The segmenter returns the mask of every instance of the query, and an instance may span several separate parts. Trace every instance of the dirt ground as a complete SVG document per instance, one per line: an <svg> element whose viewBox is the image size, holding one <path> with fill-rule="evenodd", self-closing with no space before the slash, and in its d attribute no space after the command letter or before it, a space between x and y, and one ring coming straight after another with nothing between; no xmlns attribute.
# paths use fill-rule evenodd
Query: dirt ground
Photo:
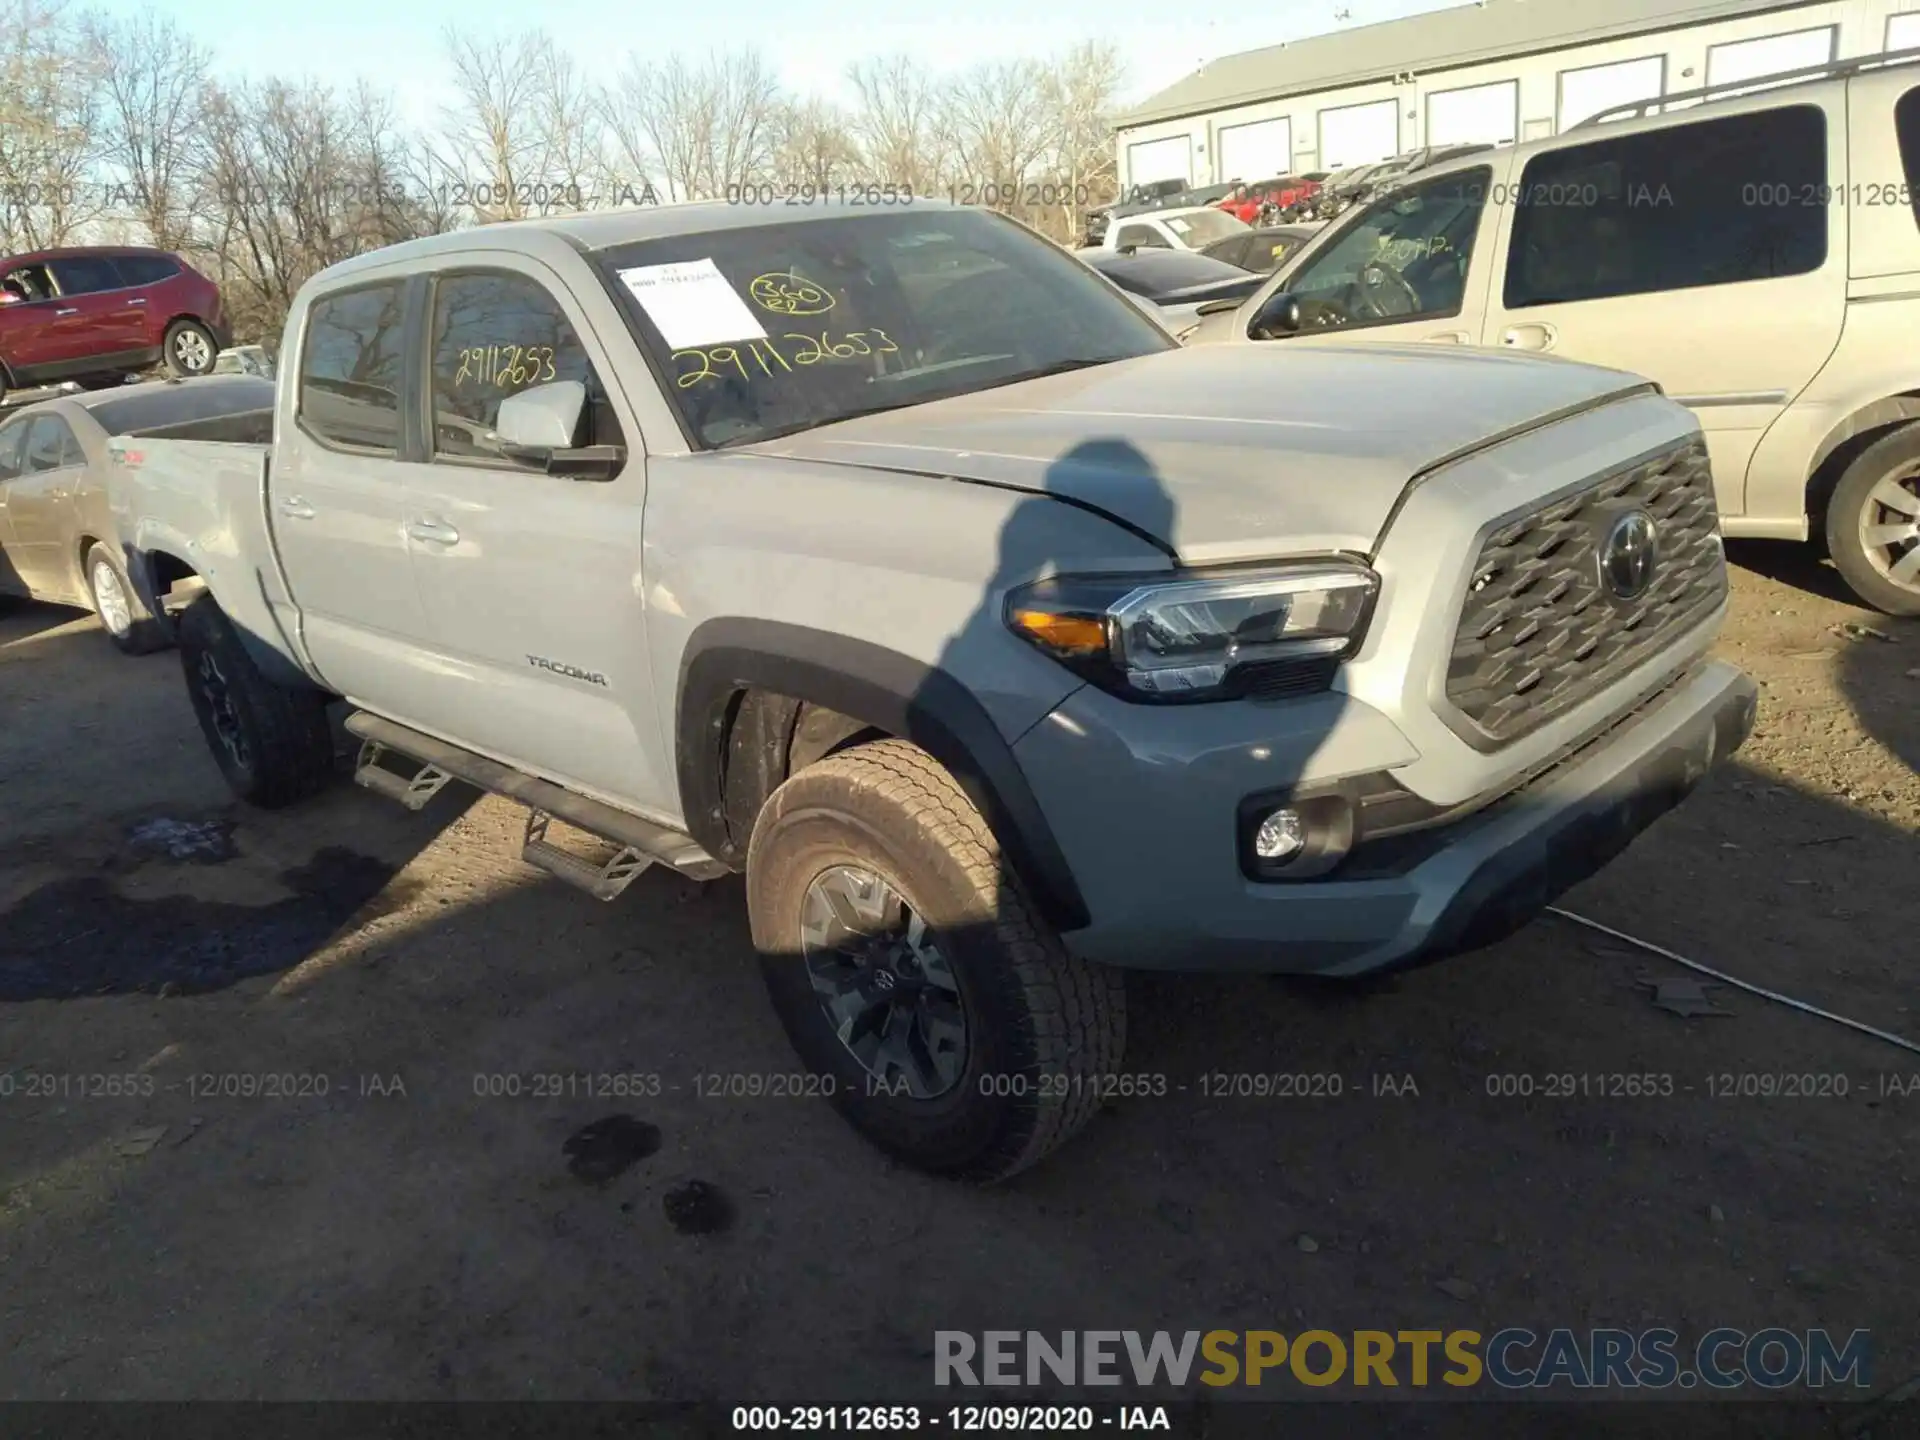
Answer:
<svg viewBox="0 0 1920 1440"><path fill-rule="evenodd" d="M0 617L0 1395L12 1398L589 1398L870 1400L927 1396L935 1329L1499 1328L1505 1325L1871 1329L1876 1391L1920 1373L1915 1184L1920 1168L1920 1057L1730 988L1708 991L1718 1014L1688 1018L1656 1007L1642 980L1685 978L1682 968L1551 916L1497 948L1355 990L1256 979L1144 979L1132 986L1130 1070L1170 1077L1168 1097L1122 1101L1038 1170L989 1192L958 1188L888 1165L816 1099L710 1097L696 1077L781 1073L792 1064L756 973L737 882L702 889L655 873L603 906L520 865L515 808L446 794L418 816L346 784L309 807L271 815L232 806L191 718L174 655L119 658L84 616L28 605ZM1564 903L1569 909L1817 1005L1919 1038L1920 630L1844 605L1828 572L1790 550L1738 549L1734 613L1721 649L1765 684L1759 733L1704 790ZM568 1137L615 1112L659 1129L659 1149L597 1185L569 1172ZM1489 1094L1489 1076L1671 1074L1667 1098L1517 1098ZM1347 1093L1315 1100L1204 1098L1203 1074L1337 1072ZM1713 1077L1787 1073L1845 1076L1845 1098L1725 1098ZM658 1095L489 1094L540 1074L660 1076ZM1411 1077L1416 1094L1374 1095L1372 1076ZM230 1094L244 1082L296 1094Z"/></svg>

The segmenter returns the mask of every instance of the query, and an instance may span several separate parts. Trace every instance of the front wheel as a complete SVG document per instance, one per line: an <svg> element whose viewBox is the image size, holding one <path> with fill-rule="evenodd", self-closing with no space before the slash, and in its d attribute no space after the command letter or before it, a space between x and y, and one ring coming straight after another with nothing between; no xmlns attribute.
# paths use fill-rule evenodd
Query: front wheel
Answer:
<svg viewBox="0 0 1920 1440"><path fill-rule="evenodd" d="M846 1119L878 1147L927 1172L977 1181L1001 1180L1037 1162L1085 1124L1100 1106L1100 1080L1117 1072L1124 1046L1124 990L1118 973L1073 958L1022 895L986 824L947 771L920 748L887 739L833 755L787 780L764 805L748 847L747 886L753 934L773 1004L796 1050Z"/></svg>
<svg viewBox="0 0 1920 1440"><path fill-rule="evenodd" d="M205 375L211 372L219 350L218 342L210 330L197 320L183 319L174 322L167 330L163 342L163 360L168 371L175 376L194 377Z"/></svg>
<svg viewBox="0 0 1920 1440"><path fill-rule="evenodd" d="M89 551L85 559L88 586L94 609L108 637L119 650L128 655L147 654L165 647L170 640L164 622L149 613L129 580L123 564L113 548L104 543L96 543Z"/></svg>
<svg viewBox="0 0 1920 1440"><path fill-rule="evenodd" d="M323 790L332 781L333 739L326 712L329 697L317 690L280 686L262 674L212 595L201 595L180 615L178 639L189 696L211 751L231 789L241 799L267 810L287 806Z"/></svg>
<svg viewBox="0 0 1920 1440"><path fill-rule="evenodd" d="M1849 588L1865 603L1887 614L1907 617L1920 616L1920 424L1895 430L1867 447L1846 468L1827 507L1826 534L1830 556Z"/></svg>

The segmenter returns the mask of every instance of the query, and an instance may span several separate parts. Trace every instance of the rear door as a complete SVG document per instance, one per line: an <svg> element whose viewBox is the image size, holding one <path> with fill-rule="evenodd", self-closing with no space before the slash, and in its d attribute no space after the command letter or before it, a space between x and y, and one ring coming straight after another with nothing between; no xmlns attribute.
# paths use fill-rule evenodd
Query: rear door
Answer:
<svg viewBox="0 0 1920 1440"><path fill-rule="evenodd" d="M69 425L59 414L41 412L28 417L18 476L7 482L9 520L12 533L9 554L18 573L37 597L72 603L83 600L77 589L77 558L69 553L74 489L85 472L84 458Z"/></svg>
<svg viewBox="0 0 1920 1440"><path fill-rule="evenodd" d="M432 729L587 793L639 802L669 816L679 807L670 750L661 745L644 622L641 534L646 475L637 422L601 381L613 372L612 360L561 276L532 258L489 254L482 263L437 274L428 307L425 405L431 418L431 458L406 468L407 527L434 651L425 665L423 714ZM504 456L492 431L502 400L540 384L580 380L593 398L580 444L625 444L628 463L612 480L586 480L554 475Z"/></svg>
<svg viewBox="0 0 1920 1440"><path fill-rule="evenodd" d="M1718 102L1672 123L1610 136L1602 127L1532 153L1517 178L1516 202L1497 262L1501 278L1490 301L1486 343L1555 354L1646 375L1696 413L1707 435L1722 513L1743 515L1746 472L1758 438L1817 374L1837 343L1845 313L1848 216L1844 86L1832 85L1785 104L1777 94Z"/></svg>
<svg viewBox="0 0 1920 1440"><path fill-rule="evenodd" d="M329 684L351 698L378 694L382 713L417 724L416 702L423 689L419 658L428 628L413 577L406 533L407 507L400 460L410 444L402 422L409 379L406 366L408 285L391 279L322 294L309 307L296 361L295 423L277 434L269 482L268 520L297 605L309 654Z"/></svg>
<svg viewBox="0 0 1920 1440"><path fill-rule="evenodd" d="M138 294L127 287L110 257L101 254L54 259L47 264L61 295L50 334L58 362L117 355L138 350L143 346L144 328L141 309L131 303Z"/></svg>
<svg viewBox="0 0 1920 1440"><path fill-rule="evenodd" d="M1484 164L1423 180L1382 196L1302 258L1280 283L1300 300L1303 325L1286 343L1375 341L1478 344L1497 237L1485 220L1505 182L1509 156L1500 153ZM1242 309L1249 319L1254 307Z"/></svg>

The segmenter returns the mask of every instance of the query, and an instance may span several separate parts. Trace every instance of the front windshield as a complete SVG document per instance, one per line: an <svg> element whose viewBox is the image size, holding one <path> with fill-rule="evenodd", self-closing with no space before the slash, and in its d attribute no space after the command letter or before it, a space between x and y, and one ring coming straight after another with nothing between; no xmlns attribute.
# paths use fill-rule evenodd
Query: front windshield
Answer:
<svg viewBox="0 0 1920 1440"><path fill-rule="evenodd" d="M635 334L654 359L688 431L706 448L749 443L874 411L961 394L1061 370L1179 348L1168 335L1071 255L1002 217L982 210L942 208L831 216L665 237L614 247L598 254Z"/></svg>
<svg viewBox="0 0 1920 1440"><path fill-rule="evenodd" d="M1186 246L1196 249L1232 235L1245 233L1250 227L1236 216L1215 207L1173 216L1165 217L1163 222Z"/></svg>

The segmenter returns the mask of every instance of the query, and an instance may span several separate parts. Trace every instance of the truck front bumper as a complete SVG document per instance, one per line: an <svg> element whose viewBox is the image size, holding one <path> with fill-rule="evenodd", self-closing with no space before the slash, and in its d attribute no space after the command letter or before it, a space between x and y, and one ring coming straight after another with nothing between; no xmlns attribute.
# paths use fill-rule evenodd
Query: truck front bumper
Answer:
<svg viewBox="0 0 1920 1440"><path fill-rule="evenodd" d="M1343 865L1324 878L1292 882L1248 879L1240 862L1236 810L1243 798L1275 789L1276 772L1356 774L1352 760L1371 751L1389 765L1410 759L1404 739L1382 716L1338 694L1276 706L1139 707L1089 689L1076 693L1015 747L1088 903L1092 923L1063 937L1070 951L1095 961L1144 969L1360 975L1489 944L1522 926L1565 890L1598 870L1746 739L1754 724L1758 688L1742 671L1711 661L1689 671L1624 722L1574 752L1522 788L1454 822L1358 845Z"/></svg>

